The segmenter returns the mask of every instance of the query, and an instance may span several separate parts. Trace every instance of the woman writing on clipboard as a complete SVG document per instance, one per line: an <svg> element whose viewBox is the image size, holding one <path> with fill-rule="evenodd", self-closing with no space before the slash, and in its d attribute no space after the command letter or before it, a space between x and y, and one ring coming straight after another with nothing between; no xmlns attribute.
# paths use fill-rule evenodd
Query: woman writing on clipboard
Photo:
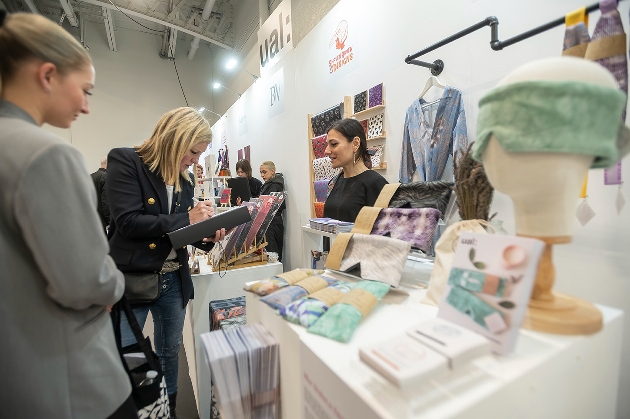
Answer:
<svg viewBox="0 0 630 419"><path fill-rule="evenodd" d="M150 310L154 320L154 344L165 376L172 416L175 417L178 369L178 357L187 303L193 296L193 286L188 264L188 256L186 248L173 249L166 233L207 219L215 215L210 201L199 202L193 209L194 182L190 167L194 170L200 156L207 148L212 139L209 123L196 109L183 107L172 110L161 117L150 138L139 147L113 149L108 156L108 176L106 186L110 206L111 220L109 234L110 254L120 270L126 273L161 273L160 294L158 299L148 304L133 306L133 312L142 328ZM121 321L123 347L136 342L126 319L123 314ZM223 228L213 237L193 245L204 250L210 250L216 242L226 236Z"/></svg>

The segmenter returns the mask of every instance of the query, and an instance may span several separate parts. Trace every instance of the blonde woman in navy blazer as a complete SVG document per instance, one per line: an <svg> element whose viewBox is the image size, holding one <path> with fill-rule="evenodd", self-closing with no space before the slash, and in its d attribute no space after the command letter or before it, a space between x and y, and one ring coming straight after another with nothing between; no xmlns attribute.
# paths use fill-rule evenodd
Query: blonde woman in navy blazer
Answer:
<svg viewBox="0 0 630 419"><path fill-rule="evenodd" d="M120 270L126 273L162 273L161 295L154 303L134 306L133 311L142 327L149 311L153 314L155 335L153 341L165 375L172 417L174 417L177 390L178 356L182 335L186 305L193 296L193 286L190 273L186 248L173 249L166 233L205 220L213 215L213 208L208 201L199 202L197 206L193 205L194 175L188 169L194 170L201 154L205 151L212 139L212 135L208 121L195 108L183 107L172 110L161 117L151 137L137 148L120 148L111 150L108 156L108 170L106 186L111 218L109 232L110 254ZM193 244L201 249L210 250L215 242L226 236L223 228L212 238ZM133 343L135 339L124 317L122 327L123 347Z"/></svg>

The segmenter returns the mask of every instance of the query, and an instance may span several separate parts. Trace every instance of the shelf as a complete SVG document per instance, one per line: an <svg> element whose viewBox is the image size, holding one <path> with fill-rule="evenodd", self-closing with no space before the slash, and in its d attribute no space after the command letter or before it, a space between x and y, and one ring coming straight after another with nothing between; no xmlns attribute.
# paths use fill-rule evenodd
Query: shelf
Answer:
<svg viewBox="0 0 630 419"><path fill-rule="evenodd" d="M380 110L384 110L385 106L384 102L382 105L378 105L359 112L352 115L352 117L356 119L362 117L362 116L370 114L375 111Z"/></svg>
<svg viewBox="0 0 630 419"><path fill-rule="evenodd" d="M382 162L380 166L376 167L374 167L370 170L386 170L387 168L387 164L386 162Z"/></svg>
<svg viewBox="0 0 630 419"><path fill-rule="evenodd" d="M328 237L332 237L333 238L337 236L337 234L336 233L332 233L326 232L320 230L314 229L309 226L302 226L302 230L305 232L309 233L316 234Z"/></svg>
<svg viewBox="0 0 630 419"><path fill-rule="evenodd" d="M216 177L202 178L198 180L201 181L209 181L223 179L228 179L232 177L230 176L214 176Z"/></svg>
<svg viewBox="0 0 630 419"><path fill-rule="evenodd" d="M386 139L386 133L387 132L383 131L382 135L378 137L368 138L365 139L368 141L378 140L382 140Z"/></svg>

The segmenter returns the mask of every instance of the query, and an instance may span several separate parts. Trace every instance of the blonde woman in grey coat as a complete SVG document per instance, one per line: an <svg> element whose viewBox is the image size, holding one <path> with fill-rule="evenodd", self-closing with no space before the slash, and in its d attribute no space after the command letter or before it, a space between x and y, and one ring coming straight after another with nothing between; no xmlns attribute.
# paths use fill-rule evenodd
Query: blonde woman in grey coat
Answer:
<svg viewBox="0 0 630 419"><path fill-rule="evenodd" d="M94 85L94 71L90 57L78 42L61 27L42 16L27 14L11 14L0 11L0 332L2 340L0 347L0 418L137 418L131 397L131 387L117 350L108 309L121 298L125 280L108 254L109 250L96 209L96 195L82 155L71 145L41 128L44 123L67 129L79 115L88 112L88 97Z"/></svg>

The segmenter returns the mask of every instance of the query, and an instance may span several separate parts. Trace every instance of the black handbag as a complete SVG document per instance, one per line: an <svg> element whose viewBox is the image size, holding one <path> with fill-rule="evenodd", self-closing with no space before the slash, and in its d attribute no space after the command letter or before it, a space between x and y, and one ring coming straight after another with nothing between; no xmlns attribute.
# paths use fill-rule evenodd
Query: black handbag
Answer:
<svg viewBox="0 0 630 419"><path fill-rule="evenodd" d="M161 290L160 286L162 275L161 273L137 274L123 273L125 280L125 297L129 304L144 304L153 302L159 298Z"/></svg>
<svg viewBox="0 0 630 419"><path fill-rule="evenodd" d="M151 342L149 337L145 338L127 299L123 296L119 302L113 306L112 315L116 343L125 369L130 379L132 387L132 398L137 409L139 418L168 419L170 415L169 400L164 376L160 366L159 357L151 350ZM121 315L124 311L137 343L122 348L121 321ZM158 374L148 383L150 376L147 371L154 371Z"/></svg>

